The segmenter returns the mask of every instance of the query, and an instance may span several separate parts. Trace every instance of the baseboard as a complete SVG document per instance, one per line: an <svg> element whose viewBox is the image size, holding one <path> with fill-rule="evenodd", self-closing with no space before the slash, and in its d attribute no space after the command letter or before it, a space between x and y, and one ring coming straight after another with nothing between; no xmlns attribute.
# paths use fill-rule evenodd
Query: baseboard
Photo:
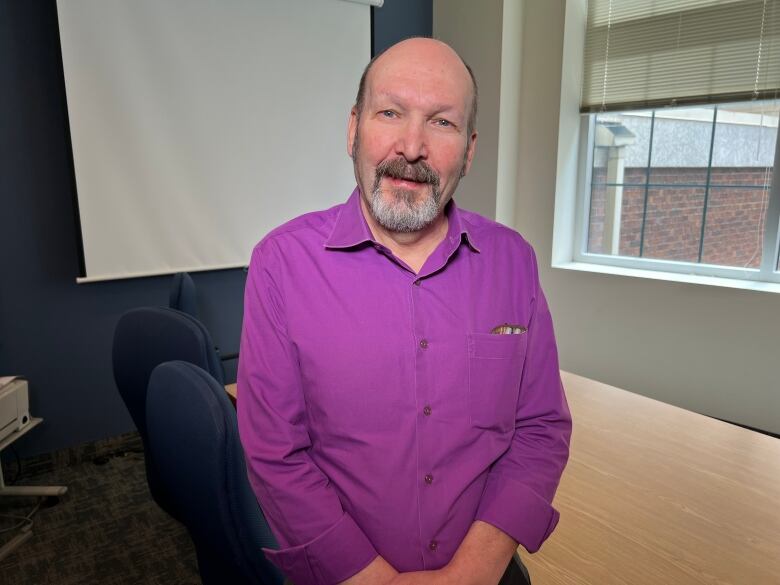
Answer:
<svg viewBox="0 0 780 585"><path fill-rule="evenodd" d="M142 441L137 431L94 441L44 454L23 458L18 461L12 454L10 449L3 452L3 474L6 479L10 480L19 475L19 467L20 463L25 476L33 476L88 461L109 457L128 452L143 452Z"/></svg>

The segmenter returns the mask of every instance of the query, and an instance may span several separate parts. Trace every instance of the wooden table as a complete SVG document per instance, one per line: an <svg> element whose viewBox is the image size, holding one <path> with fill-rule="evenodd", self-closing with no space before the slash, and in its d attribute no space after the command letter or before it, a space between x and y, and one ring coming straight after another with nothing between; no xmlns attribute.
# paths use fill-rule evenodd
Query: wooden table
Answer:
<svg viewBox="0 0 780 585"><path fill-rule="evenodd" d="M571 456L554 503L562 516L556 531L537 554L523 556L534 585L697 585L780 585L780 440L776 439L565 372L563 378L574 421Z"/></svg>
<svg viewBox="0 0 780 585"><path fill-rule="evenodd" d="M554 503L562 516L556 531L537 554L520 553L536 585L780 585L780 444L779 440L569 373L561 372L574 421L570 459ZM235 384L226 389L235 398Z"/></svg>
<svg viewBox="0 0 780 585"><path fill-rule="evenodd" d="M226 393L234 405L236 404L237 396L237 383L232 383L234 384L229 384L225 386Z"/></svg>

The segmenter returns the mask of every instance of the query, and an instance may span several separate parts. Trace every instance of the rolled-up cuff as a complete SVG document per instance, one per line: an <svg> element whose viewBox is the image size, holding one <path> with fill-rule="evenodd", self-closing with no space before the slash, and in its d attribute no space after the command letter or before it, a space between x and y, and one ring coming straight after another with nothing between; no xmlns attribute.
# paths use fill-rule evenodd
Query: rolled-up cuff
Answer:
<svg viewBox="0 0 780 585"><path fill-rule="evenodd" d="M533 491L526 485L506 477L489 476L475 519L486 522L498 528L513 538L529 552L536 552L553 531L558 522L559 514L548 502Z"/></svg>
<svg viewBox="0 0 780 585"><path fill-rule="evenodd" d="M262 549L267 558L273 563L296 585L334 585L347 579L365 568L377 555L376 550L363 532L349 514L345 514L331 527L311 541L305 544L280 550Z"/></svg>

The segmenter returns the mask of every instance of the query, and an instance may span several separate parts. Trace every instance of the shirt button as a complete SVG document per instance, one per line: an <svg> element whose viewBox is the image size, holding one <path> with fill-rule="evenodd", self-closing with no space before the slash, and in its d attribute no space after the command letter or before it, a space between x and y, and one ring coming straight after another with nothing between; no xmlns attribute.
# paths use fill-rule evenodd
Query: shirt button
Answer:
<svg viewBox="0 0 780 585"><path fill-rule="evenodd" d="M428 484L432 484L433 480L433 476L431 474L427 474L424 479L427 485Z"/></svg>
<svg viewBox="0 0 780 585"><path fill-rule="evenodd" d="M423 410L424 415L426 416L430 416L432 412L432 410L430 406L426 405Z"/></svg>
<svg viewBox="0 0 780 585"><path fill-rule="evenodd" d="M430 550L435 552L437 550L438 544L435 540L431 540L429 544L429 548Z"/></svg>
<svg viewBox="0 0 780 585"><path fill-rule="evenodd" d="M429 344L427 340L426 339L422 339L419 344L422 349L427 349Z"/></svg>
<svg viewBox="0 0 780 585"><path fill-rule="evenodd" d="M414 281L413 282L414 285L419 287L421 285L421 281L418 279Z"/></svg>

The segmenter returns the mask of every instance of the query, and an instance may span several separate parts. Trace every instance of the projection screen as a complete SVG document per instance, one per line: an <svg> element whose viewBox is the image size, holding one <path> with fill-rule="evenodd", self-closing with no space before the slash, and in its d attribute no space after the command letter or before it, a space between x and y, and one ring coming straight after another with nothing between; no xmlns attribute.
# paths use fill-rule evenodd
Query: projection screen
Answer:
<svg viewBox="0 0 780 585"><path fill-rule="evenodd" d="M275 226L302 213L331 206L346 199L355 183L351 162L346 153L346 124L362 69L370 57L370 7L338 0L58 0L58 13L85 269L78 282L245 266L254 244Z"/></svg>

